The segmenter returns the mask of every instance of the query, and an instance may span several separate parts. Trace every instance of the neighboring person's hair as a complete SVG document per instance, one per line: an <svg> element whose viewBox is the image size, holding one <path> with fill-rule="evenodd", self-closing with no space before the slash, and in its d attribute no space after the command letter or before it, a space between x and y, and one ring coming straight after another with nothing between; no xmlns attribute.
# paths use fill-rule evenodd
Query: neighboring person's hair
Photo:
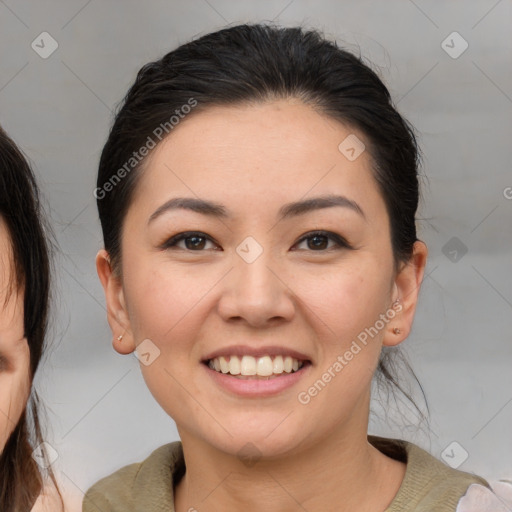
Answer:
<svg viewBox="0 0 512 512"><path fill-rule="evenodd" d="M322 114L360 130L368 141L367 149L373 161L373 174L385 202L391 225L391 240L396 270L412 256L413 245L417 241L415 219L419 198L418 166L419 153L413 129L395 108L387 88L379 78L361 59L326 40L317 31L298 28L281 28L270 25L246 24L220 30L183 45L154 62L149 63L141 68L134 83L121 104L100 159L96 194L105 247L116 273L122 273L120 241L123 223L146 159L133 166L134 156L141 147L148 146L148 136L154 141L164 130L172 135L174 116L179 124L181 117L192 116L212 106L245 104L292 97L298 98ZM402 364L416 377L398 349L384 347L378 367L380 378L393 384L415 405L410 393L402 387L397 370Z"/></svg>
<svg viewBox="0 0 512 512"><path fill-rule="evenodd" d="M44 351L48 321L50 278L49 246L45 235L47 231L44 224L35 177L25 157L0 126L0 215L7 225L12 251L13 276L10 293L14 293L18 289L24 289L24 335L28 342L30 353L30 382L32 382ZM39 402L36 391L32 389L28 403L7 442L0 456L0 511L5 512L29 511L42 491L45 483L44 476L32 455L34 448L44 441L39 420ZM55 478L50 468L47 475L56 487Z"/></svg>

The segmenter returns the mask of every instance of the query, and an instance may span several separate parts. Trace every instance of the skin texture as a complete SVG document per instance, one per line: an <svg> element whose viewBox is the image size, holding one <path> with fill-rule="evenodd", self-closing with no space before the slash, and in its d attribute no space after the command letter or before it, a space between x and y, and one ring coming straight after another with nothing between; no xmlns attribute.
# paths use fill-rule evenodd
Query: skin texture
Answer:
<svg viewBox="0 0 512 512"><path fill-rule="evenodd" d="M386 457L367 442L370 386L382 345L396 345L405 339L410 331L427 256L426 244L417 241L411 262L394 275L388 215L370 169L370 158L366 151L351 163L337 147L352 132L364 141L365 136L321 114L295 99L245 106L210 108L186 118L149 157L124 223L122 238L122 270L120 277L113 273L104 249L97 254L97 270L105 290L109 320L114 336L114 348L122 354L131 353L144 339L150 339L161 352L150 366L140 365L146 382L158 403L175 420L184 448L187 472L176 488L175 506L178 512L194 508L204 511L245 509L275 511L297 510L299 502L306 510L383 510L391 502L403 478L406 465ZM241 398L217 387L200 362L210 351L236 344L285 346L306 354L313 364L297 384L273 397ZM350 346L359 333L374 323L400 297L402 309L307 406L298 402L297 395L312 385ZM366 218L338 205L278 221L278 210L286 203L330 194L343 195L359 204ZM220 220L182 209L166 212L148 224L148 219L162 204L174 197L202 198L223 204L232 217ZM161 245L172 236L185 231L199 231L211 237L199 250L187 249L183 240L176 247L161 249ZM333 239L319 250L309 241L300 241L306 233L319 229L342 235L353 249L338 247ZM236 253L237 246L250 235L264 250L250 265ZM255 447L260 459L249 468L236 454L248 443Z"/></svg>
<svg viewBox="0 0 512 512"><path fill-rule="evenodd" d="M4 449L6 442L19 420L28 399L30 384L29 371L30 357L29 347L24 334L24 327L23 290L18 290L14 280L11 242L10 235L4 220L0 216L0 350L0 453Z"/></svg>

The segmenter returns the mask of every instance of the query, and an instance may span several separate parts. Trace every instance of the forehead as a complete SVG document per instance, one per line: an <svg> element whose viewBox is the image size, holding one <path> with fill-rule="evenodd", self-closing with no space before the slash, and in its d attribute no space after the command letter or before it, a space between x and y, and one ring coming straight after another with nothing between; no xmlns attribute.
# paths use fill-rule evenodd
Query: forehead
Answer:
<svg viewBox="0 0 512 512"><path fill-rule="evenodd" d="M18 290L16 286L16 279L13 258L11 237L6 223L2 216L0 216L0 348L4 350L6 346L16 345L21 338L23 330L23 290Z"/></svg>
<svg viewBox="0 0 512 512"><path fill-rule="evenodd" d="M0 304L2 304L6 294L6 289L10 282L11 274L13 265L12 244L10 233L4 218L1 214L0 216Z"/></svg>
<svg viewBox="0 0 512 512"><path fill-rule="evenodd" d="M142 174L133 200L155 204L169 199L171 193L213 199L234 204L238 202L240 208L253 208L267 205L271 202L283 203L312 195L331 193L336 190L361 203L369 203L367 209L375 209L375 214L380 215L384 206L371 170L371 156L364 150L355 160L349 160L339 147L349 137L355 137L364 142L364 135L348 126L320 113L298 100L290 99L251 105L210 107L186 117L153 152L144 163Z"/></svg>

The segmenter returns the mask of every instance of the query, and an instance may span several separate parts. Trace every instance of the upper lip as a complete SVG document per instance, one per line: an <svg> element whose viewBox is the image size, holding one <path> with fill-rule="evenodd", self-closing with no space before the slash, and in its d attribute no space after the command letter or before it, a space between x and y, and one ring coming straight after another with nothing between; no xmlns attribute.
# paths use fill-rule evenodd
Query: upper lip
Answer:
<svg viewBox="0 0 512 512"><path fill-rule="evenodd" d="M267 355L273 357L280 355L285 357L289 356L300 361L307 361L311 360L308 356L296 350L284 347L276 346L262 346L254 347L243 345L235 345L218 349L213 351L203 358L203 362L206 362L217 357L234 355L240 357L247 355L257 358L258 357L262 357Z"/></svg>

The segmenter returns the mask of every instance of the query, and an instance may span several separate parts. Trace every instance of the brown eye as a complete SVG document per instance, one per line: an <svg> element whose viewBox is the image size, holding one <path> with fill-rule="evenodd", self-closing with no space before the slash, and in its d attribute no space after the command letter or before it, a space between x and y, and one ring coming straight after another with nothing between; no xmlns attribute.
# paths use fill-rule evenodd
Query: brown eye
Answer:
<svg viewBox="0 0 512 512"><path fill-rule="evenodd" d="M6 358L0 354L0 372L2 372L7 370L9 366L8 362Z"/></svg>
<svg viewBox="0 0 512 512"><path fill-rule="evenodd" d="M170 249L175 248L199 252L209 247L205 245L209 242L214 244L210 237L209 237L203 233L197 232L184 232L186 233L181 233L174 236L165 242L161 247L163 249ZM185 245L178 245L183 241Z"/></svg>
<svg viewBox="0 0 512 512"><path fill-rule="evenodd" d="M318 232L313 232L306 235L299 241L297 245L303 244L306 241L306 249L311 251L320 252L332 249L340 249L345 248L349 249L352 247L343 238L335 233L320 231ZM333 241L332 245L328 244Z"/></svg>
<svg viewBox="0 0 512 512"><path fill-rule="evenodd" d="M308 239L308 248L315 249L325 249L328 247L329 241L328 237L321 235L315 235L309 238Z"/></svg>
<svg viewBox="0 0 512 512"><path fill-rule="evenodd" d="M184 238L186 248L192 250L200 249L204 249L205 243L206 245L206 240L204 237L192 236L193 237Z"/></svg>

